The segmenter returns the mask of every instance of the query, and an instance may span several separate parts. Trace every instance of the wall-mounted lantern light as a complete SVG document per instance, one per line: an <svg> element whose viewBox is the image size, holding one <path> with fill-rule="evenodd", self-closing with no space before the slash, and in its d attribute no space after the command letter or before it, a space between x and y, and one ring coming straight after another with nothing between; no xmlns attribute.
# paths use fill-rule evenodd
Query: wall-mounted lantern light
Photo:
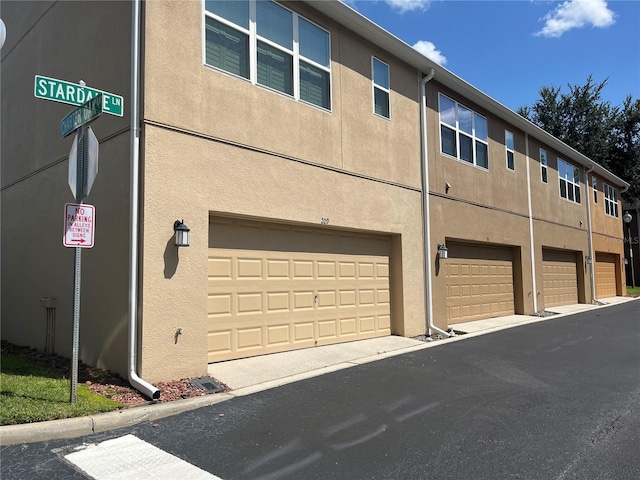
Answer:
<svg viewBox="0 0 640 480"><path fill-rule="evenodd" d="M624 265L628 265L629 264L629 260L628 258L624 258Z"/></svg>
<svg viewBox="0 0 640 480"><path fill-rule="evenodd" d="M443 244L438 244L437 248L440 260L441 259L447 259L448 257L448 251L447 247Z"/></svg>
<svg viewBox="0 0 640 480"><path fill-rule="evenodd" d="M175 242L175 246L180 247L189 247L189 234L190 230L183 222L183 220L177 220L174 222Z"/></svg>
<svg viewBox="0 0 640 480"><path fill-rule="evenodd" d="M585 259L586 259L586 263L590 265L593 263L593 260L591 256L586 256Z"/></svg>

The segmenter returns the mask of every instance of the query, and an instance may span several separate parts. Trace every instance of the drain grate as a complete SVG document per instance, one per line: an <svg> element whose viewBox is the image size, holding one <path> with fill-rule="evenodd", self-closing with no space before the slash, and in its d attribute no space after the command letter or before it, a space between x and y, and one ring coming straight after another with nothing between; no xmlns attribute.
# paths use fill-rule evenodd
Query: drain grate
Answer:
<svg viewBox="0 0 640 480"><path fill-rule="evenodd" d="M193 384L201 389L207 393L216 393L224 391L224 387L217 383L216 381L209 377L202 377L198 378L194 378L190 380Z"/></svg>

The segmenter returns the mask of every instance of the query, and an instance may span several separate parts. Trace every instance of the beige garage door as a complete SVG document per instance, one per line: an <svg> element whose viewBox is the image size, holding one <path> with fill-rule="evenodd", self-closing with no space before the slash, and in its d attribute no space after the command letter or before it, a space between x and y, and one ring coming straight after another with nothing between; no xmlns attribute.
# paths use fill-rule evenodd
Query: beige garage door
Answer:
<svg viewBox="0 0 640 480"><path fill-rule="evenodd" d="M544 300L545 308L556 306L574 304L578 304L578 292L577 273L576 254L573 252L543 249L543 280Z"/></svg>
<svg viewBox="0 0 640 480"><path fill-rule="evenodd" d="M617 259L615 255L606 253L600 253L596 252L595 274L596 292L596 296L598 299L602 298L613 297L617 295L616 280L616 267Z"/></svg>
<svg viewBox="0 0 640 480"><path fill-rule="evenodd" d="M214 362L306 347L390 335L389 237L365 235L266 223L249 222L213 217L210 223L208 270L208 362Z"/></svg>
<svg viewBox="0 0 640 480"><path fill-rule="evenodd" d="M447 260L440 261L445 264L447 287L447 321L451 324L505 315L514 314L513 262L511 249L485 247L472 245L448 244L449 255Z"/></svg>

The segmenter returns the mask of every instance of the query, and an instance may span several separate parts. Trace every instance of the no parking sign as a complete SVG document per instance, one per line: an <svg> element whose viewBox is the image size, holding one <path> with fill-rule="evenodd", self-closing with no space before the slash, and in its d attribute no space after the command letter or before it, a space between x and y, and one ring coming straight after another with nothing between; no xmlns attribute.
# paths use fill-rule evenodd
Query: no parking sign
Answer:
<svg viewBox="0 0 640 480"><path fill-rule="evenodd" d="M90 248L94 246L95 216L95 207L91 205L66 203L65 208L64 230L63 245L66 247L71 247Z"/></svg>

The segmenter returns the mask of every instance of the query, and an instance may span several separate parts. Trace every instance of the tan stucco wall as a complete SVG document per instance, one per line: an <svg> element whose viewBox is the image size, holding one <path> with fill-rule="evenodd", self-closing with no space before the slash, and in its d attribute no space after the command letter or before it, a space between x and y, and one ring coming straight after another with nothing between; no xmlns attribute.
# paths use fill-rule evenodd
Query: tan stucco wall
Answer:
<svg viewBox="0 0 640 480"><path fill-rule="evenodd" d="M526 193L527 183L524 148L524 135L501 120L489 114L472 102L456 94L434 80L427 84L428 151L429 167L429 188L431 192L447 195L458 199L507 210L519 214L527 215L528 207ZM480 168L441 153L441 142L438 103L439 92L482 115L487 118L489 130L489 170ZM506 152L504 143L505 127L514 133L515 147L515 173L506 168ZM447 193L446 189L447 182L451 187Z"/></svg>
<svg viewBox="0 0 640 480"><path fill-rule="evenodd" d="M145 129L145 186L142 282L143 286L142 376L151 381L179 376L206 374L208 224L210 212L330 228L350 229L401 235L401 247L395 239L392 245L392 264L401 255L402 267L395 270L403 285L402 295L393 296L392 302L400 301L404 319L392 318L392 333L409 336L425 333L422 267L421 193L417 191L357 177L210 140L147 125ZM191 246L177 250L173 245L173 221L182 218L191 230ZM174 334L179 327L183 331L176 344ZM329 218L329 226L320 226L321 218Z"/></svg>
<svg viewBox="0 0 640 480"><path fill-rule="evenodd" d="M72 350L74 251L62 245L64 204L75 202L67 183L69 151L74 137L60 139L60 121L75 107L34 97L34 79L36 74L74 82L84 79L89 86L124 95L127 112L129 94L131 5L125 2L24 2L2 1L2 17L7 26L8 37L2 52L2 247L2 339L42 350L45 346L46 310L38 304L41 297L52 296L57 297L55 340L55 352L70 357ZM126 314L127 308L129 135L127 114L124 118L104 115L91 126L100 142L99 171L90 195L85 202L96 206L95 247L82 251L82 267L79 358L90 364L109 368L126 376L127 352Z"/></svg>
<svg viewBox="0 0 640 480"><path fill-rule="evenodd" d="M623 233L623 219L624 211L622 207L620 189L610 182L605 180L600 176L591 172L588 180L589 184L591 208L592 228L595 233L605 235L617 240L622 241ZM618 206L618 218L606 214L605 206L604 187L604 182L613 187L617 190ZM597 205L594 201L593 196L593 191L591 188L591 178L595 176L597 180Z"/></svg>
<svg viewBox="0 0 640 480"><path fill-rule="evenodd" d="M328 111L298 102L287 96L251 84L247 81L203 65L202 6L200 2L163 2L146 3L145 68L145 118L152 121L270 151L343 170L415 187L420 187L419 143L418 79L416 70L385 55L377 48L341 28L305 5L294 2L292 6L330 32L332 65L332 111ZM372 104L371 57L374 53L390 64L391 88L391 121L374 116Z"/></svg>
<svg viewBox="0 0 640 480"><path fill-rule="evenodd" d="M581 165L571 159L562 157L556 152L535 138L530 136L529 141L531 189L533 218L553 223L586 229L587 216L586 201L588 194L585 184L585 170ZM577 204L560 197L558 170L558 157L580 168L581 176L580 190L581 196L581 203ZM542 183L539 160L540 156L540 148L546 150L548 165L548 183Z"/></svg>

